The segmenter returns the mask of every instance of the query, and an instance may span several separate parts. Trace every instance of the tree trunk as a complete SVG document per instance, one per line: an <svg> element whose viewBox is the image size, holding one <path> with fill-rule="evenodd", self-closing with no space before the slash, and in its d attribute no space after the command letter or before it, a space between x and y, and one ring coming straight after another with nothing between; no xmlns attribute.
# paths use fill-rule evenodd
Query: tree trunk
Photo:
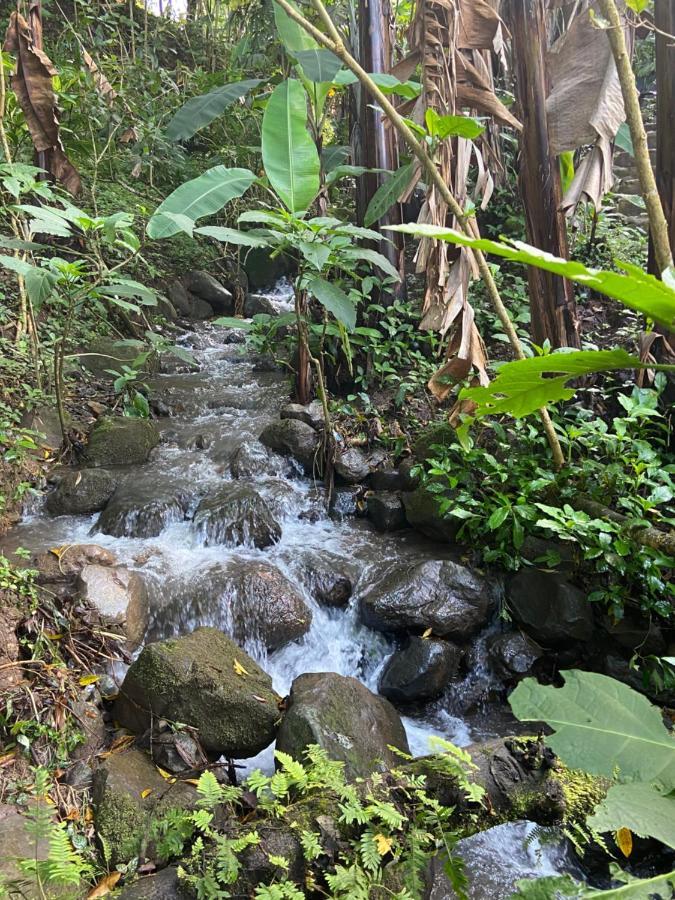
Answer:
<svg viewBox="0 0 675 900"><path fill-rule="evenodd" d="M546 45L546 33L542 0L513 0L511 7L511 25L519 114L523 127L520 139L520 161L519 188L526 217L527 239L530 244L560 257L567 258L569 253L564 213L560 209L562 190L558 158L551 152L548 134L546 107L546 78L544 56ZM533 339L540 347L547 339L553 348L566 347L580 348L579 328L572 283L558 276L528 266L528 278Z"/></svg>
<svg viewBox="0 0 675 900"><path fill-rule="evenodd" d="M394 171L399 167L396 132L392 127L385 128L383 114L372 107L368 93L360 86L356 86L357 115L356 130L353 141L354 151L354 163L369 168L377 168ZM361 65L369 72L386 72L391 68L392 56L389 22L390 18L389 0L359 0L358 13L358 55ZM368 173L356 179L357 189L357 222L362 225L368 204L379 187L388 176L383 173ZM392 243L382 240L378 248L403 275L403 235L395 234ZM377 223L378 227L403 223L400 204L394 204L386 214Z"/></svg>
<svg viewBox="0 0 675 900"><path fill-rule="evenodd" d="M656 0L654 11L655 26L658 30L656 36L656 119L657 137L656 160L656 178L659 194L667 222L671 250L675 256L675 135L673 131L672 117L675 106L675 40L665 36L675 34L675 0ZM650 244L650 271L660 277L652 244Z"/></svg>

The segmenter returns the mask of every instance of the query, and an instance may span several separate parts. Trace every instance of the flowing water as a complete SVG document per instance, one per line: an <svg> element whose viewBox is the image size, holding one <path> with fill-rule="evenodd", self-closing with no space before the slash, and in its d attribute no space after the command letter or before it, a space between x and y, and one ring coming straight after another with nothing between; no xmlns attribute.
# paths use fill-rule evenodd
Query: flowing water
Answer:
<svg viewBox="0 0 675 900"><path fill-rule="evenodd" d="M263 551L251 546L205 545L204 532L190 518L202 498L214 495L230 478L228 460L241 444L255 445L262 428L276 418L289 393L284 373L261 371L254 358L244 353L234 331L202 323L178 339L198 360L199 371L189 371L168 360L165 373L152 377L152 389L174 412L158 422L162 439L148 463L121 471L118 492L131 499L129 511L122 516L121 531L134 532L145 509L159 533L152 537L114 537L97 529L98 516L48 518L39 502L3 543L5 552L20 545L34 551L62 544L94 542L113 550L120 562L139 572L148 584L151 600L150 640L180 634L206 623L232 632L230 604L211 579L214 567L235 568L257 560L277 566L299 589L313 614L311 628L304 637L268 655L253 622L247 623L245 647L272 677L277 691L285 696L294 678L304 672L328 671L354 676L376 692L380 670L395 646L388 638L359 624L359 595L397 563L452 555L445 546L431 543L410 532L379 534L365 520L327 515L322 486L301 475L287 460L280 460L276 473L255 479L255 490L269 501L282 526L281 540ZM471 665L440 699L403 716L412 752L417 756L429 752L428 739L433 733L460 745L510 730L512 725L503 703L488 702L499 686L487 663L485 641L496 625L478 638L469 657ZM328 561L352 579L355 591L346 610L319 606L310 594L313 565ZM242 765L272 770L272 747ZM288 292L284 285L268 296L283 310L288 304ZM508 841L509 830L499 834L499 842ZM475 898L492 895L474 891ZM516 829L514 841L523 843Z"/></svg>

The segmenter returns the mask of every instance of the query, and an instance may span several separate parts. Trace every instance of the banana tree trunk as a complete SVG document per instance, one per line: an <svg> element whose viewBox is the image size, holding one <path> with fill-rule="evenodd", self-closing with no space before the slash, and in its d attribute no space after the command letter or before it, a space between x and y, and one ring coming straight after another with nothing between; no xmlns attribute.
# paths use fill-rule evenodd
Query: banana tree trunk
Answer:
<svg viewBox="0 0 675 900"><path fill-rule="evenodd" d="M657 29L656 38L656 116L657 138L656 161L656 180L668 227L671 250L675 256L675 135L673 131L672 117L675 106L675 42L673 38L665 36L675 34L675 0L657 0L654 7L655 25Z"/></svg>
<svg viewBox="0 0 675 900"><path fill-rule="evenodd" d="M357 115L356 132L353 137L354 163L369 168L395 171L398 167L398 152L395 129L385 127L382 113L374 109L366 92L359 85L356 89ZM389 26L390 16L389 0L359 0L358 11L358 59L367 72L388 72L392 63L392 51ZM387 176L380 173L368 173L357 179L357 221L362 224L370 200ZM393 244L382 240L378 248L403 275L403 237L397 234ZM401 224L402 220L400 204L394 204L378 222L377 226Z"/></svg>
<svg viewBox="0 0 675 900"><path fill-rule="evenodd" d="M546 47L546 33L542 0L513 0L510 7L514 63L520 119L523 125L520 141L520 159L519 188L526 217L527 239L530 244L566 259L569 252L564 214L560 210L562 191L558 159L550 149L546 109L547 86L544 56ZM547 339L553 348L580 346L579 329L573 288L570 282L560 277L530 267L528 271L532 333L533 340L541 346Z"/></svg>

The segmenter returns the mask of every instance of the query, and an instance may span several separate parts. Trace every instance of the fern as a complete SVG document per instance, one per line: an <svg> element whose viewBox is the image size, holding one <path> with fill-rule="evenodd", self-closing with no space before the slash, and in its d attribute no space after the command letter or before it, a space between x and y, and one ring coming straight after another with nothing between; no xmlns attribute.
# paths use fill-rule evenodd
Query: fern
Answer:
<svg viewBox="0 0 675 900"><path fill-rule="evenodd" d="M288 754L277 750L274 757L281 763L282 769L288 777L288 782L301 790L307 787L308 779L308 775L303 765L299 762L295 760Z"/></svg>
<svg viewBox="0 0 675 900"><path fill-rule="evenodd" d="M278 884L267 886L258 886L255 891L254 896L255 900L305 900L305 894L294 884L287 881Z"/></svg>
<svg viewBox="0 0 675 900"><path fill-rule="evenodd" d="M314 832L303 830L300 836L300 841L305 859L310 862L316 859L321 855L323 851L317 835Z"/></svg>
<svg viewBox="0 0 675 900"><path fill-rule="evenodd" d="M362 834L358 844L360 857L363 867L370 873L377 873L380 869L381 857L376 844L373 832L368 830Z"/></svg>
<svg viewBox="0 0 675 900"><path fill-rule="evenodd" d="M198 781L196 788L199 797L198 802L199 806L209 809L214 809L222 800L222 789L213 772L208 770L203 772Z"/></svg>

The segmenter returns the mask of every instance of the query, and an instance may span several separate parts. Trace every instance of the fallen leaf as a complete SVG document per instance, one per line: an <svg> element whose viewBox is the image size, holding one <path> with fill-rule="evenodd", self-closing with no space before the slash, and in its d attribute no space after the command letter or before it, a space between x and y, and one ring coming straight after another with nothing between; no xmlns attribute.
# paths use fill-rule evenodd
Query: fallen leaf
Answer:
<svg viewBox="0 0 675 900"><path fill-rule="evenodd" d="M632 854L633 844L632 834L629 828L621 827L616 834L616 842L619 848L625 857L629 857Z"/></svg>
<svg viewBox="0 0 675 900"><path fill-rule="evenodd" d="M90 674L89 675L83 676L79 679L79 684L82 686L86 686L97 682L101 676Z"/></svg>
<svg viewBox="0 0 675 900"><path fill-rule="evenodd" d="M64 546L50 548L49 552L56 556L59 559L63 553L67 549L67 545L62 545Z"/></svg>
<svg viewBox="0 0 675 900"><path fill-rule="evenodd" d="M199 779L190 778L188 779L182 779L183 783L191 784L192 785L197 786L199 783Z"/></svg>
<svg viewBox="0 0 675 900"><path fill-rule="evenodd" d="M267 703L267 701L266 699L262 697L257 695L253 695L254 699L255 699L262 703Z"/></svg>
<svg viewBox="0 0 675 900"><path fill-rule="evenodd" d="M152 789L148 788L143 790L140 793L141 798L145 799L146 798L152 793Z"/></svg>
<svg viewBox="0 0 675 900"><path fill-rule="evenodd" d="M233 664L233 668L236 674L240 676L246 676L251 675L243 666L239 661L235 659Z"/></svg>
<svg viewBox="0 0 675 900"><path fill-rule="evenodd" d="M155 767L160 774L168 783L172 784L176 782L176 778L170 773L158 766Z"/></svg>
<svg viewBox="0 0 675 900"><path fill-rule="evenodd" d="M428 639L432 634L432 627L428 628L423 632L422 637L424 639Z"/></svg>
<svg viewBox="0 0 675 900"><path fill-rule="evenodd" d="M116 871L107 875L97 883L97 884L87 895L87 900L93 900L109 895L114 888L121 877L122 872Z"/></svg>
<svg viewBox="0 0 675 900"><path fill-rule="evenodd" d="M61 633L56 633L44 632L45 637L46 637L50 640L54 641L62 639L64 635Z"/></svg>
<svg viewBox="0 0 675 900"><path fill-rule="evenodd" d="M383 856L390 852L392 847L392 840L383 834L379 833L373 836L379 854Z"/></svg>

